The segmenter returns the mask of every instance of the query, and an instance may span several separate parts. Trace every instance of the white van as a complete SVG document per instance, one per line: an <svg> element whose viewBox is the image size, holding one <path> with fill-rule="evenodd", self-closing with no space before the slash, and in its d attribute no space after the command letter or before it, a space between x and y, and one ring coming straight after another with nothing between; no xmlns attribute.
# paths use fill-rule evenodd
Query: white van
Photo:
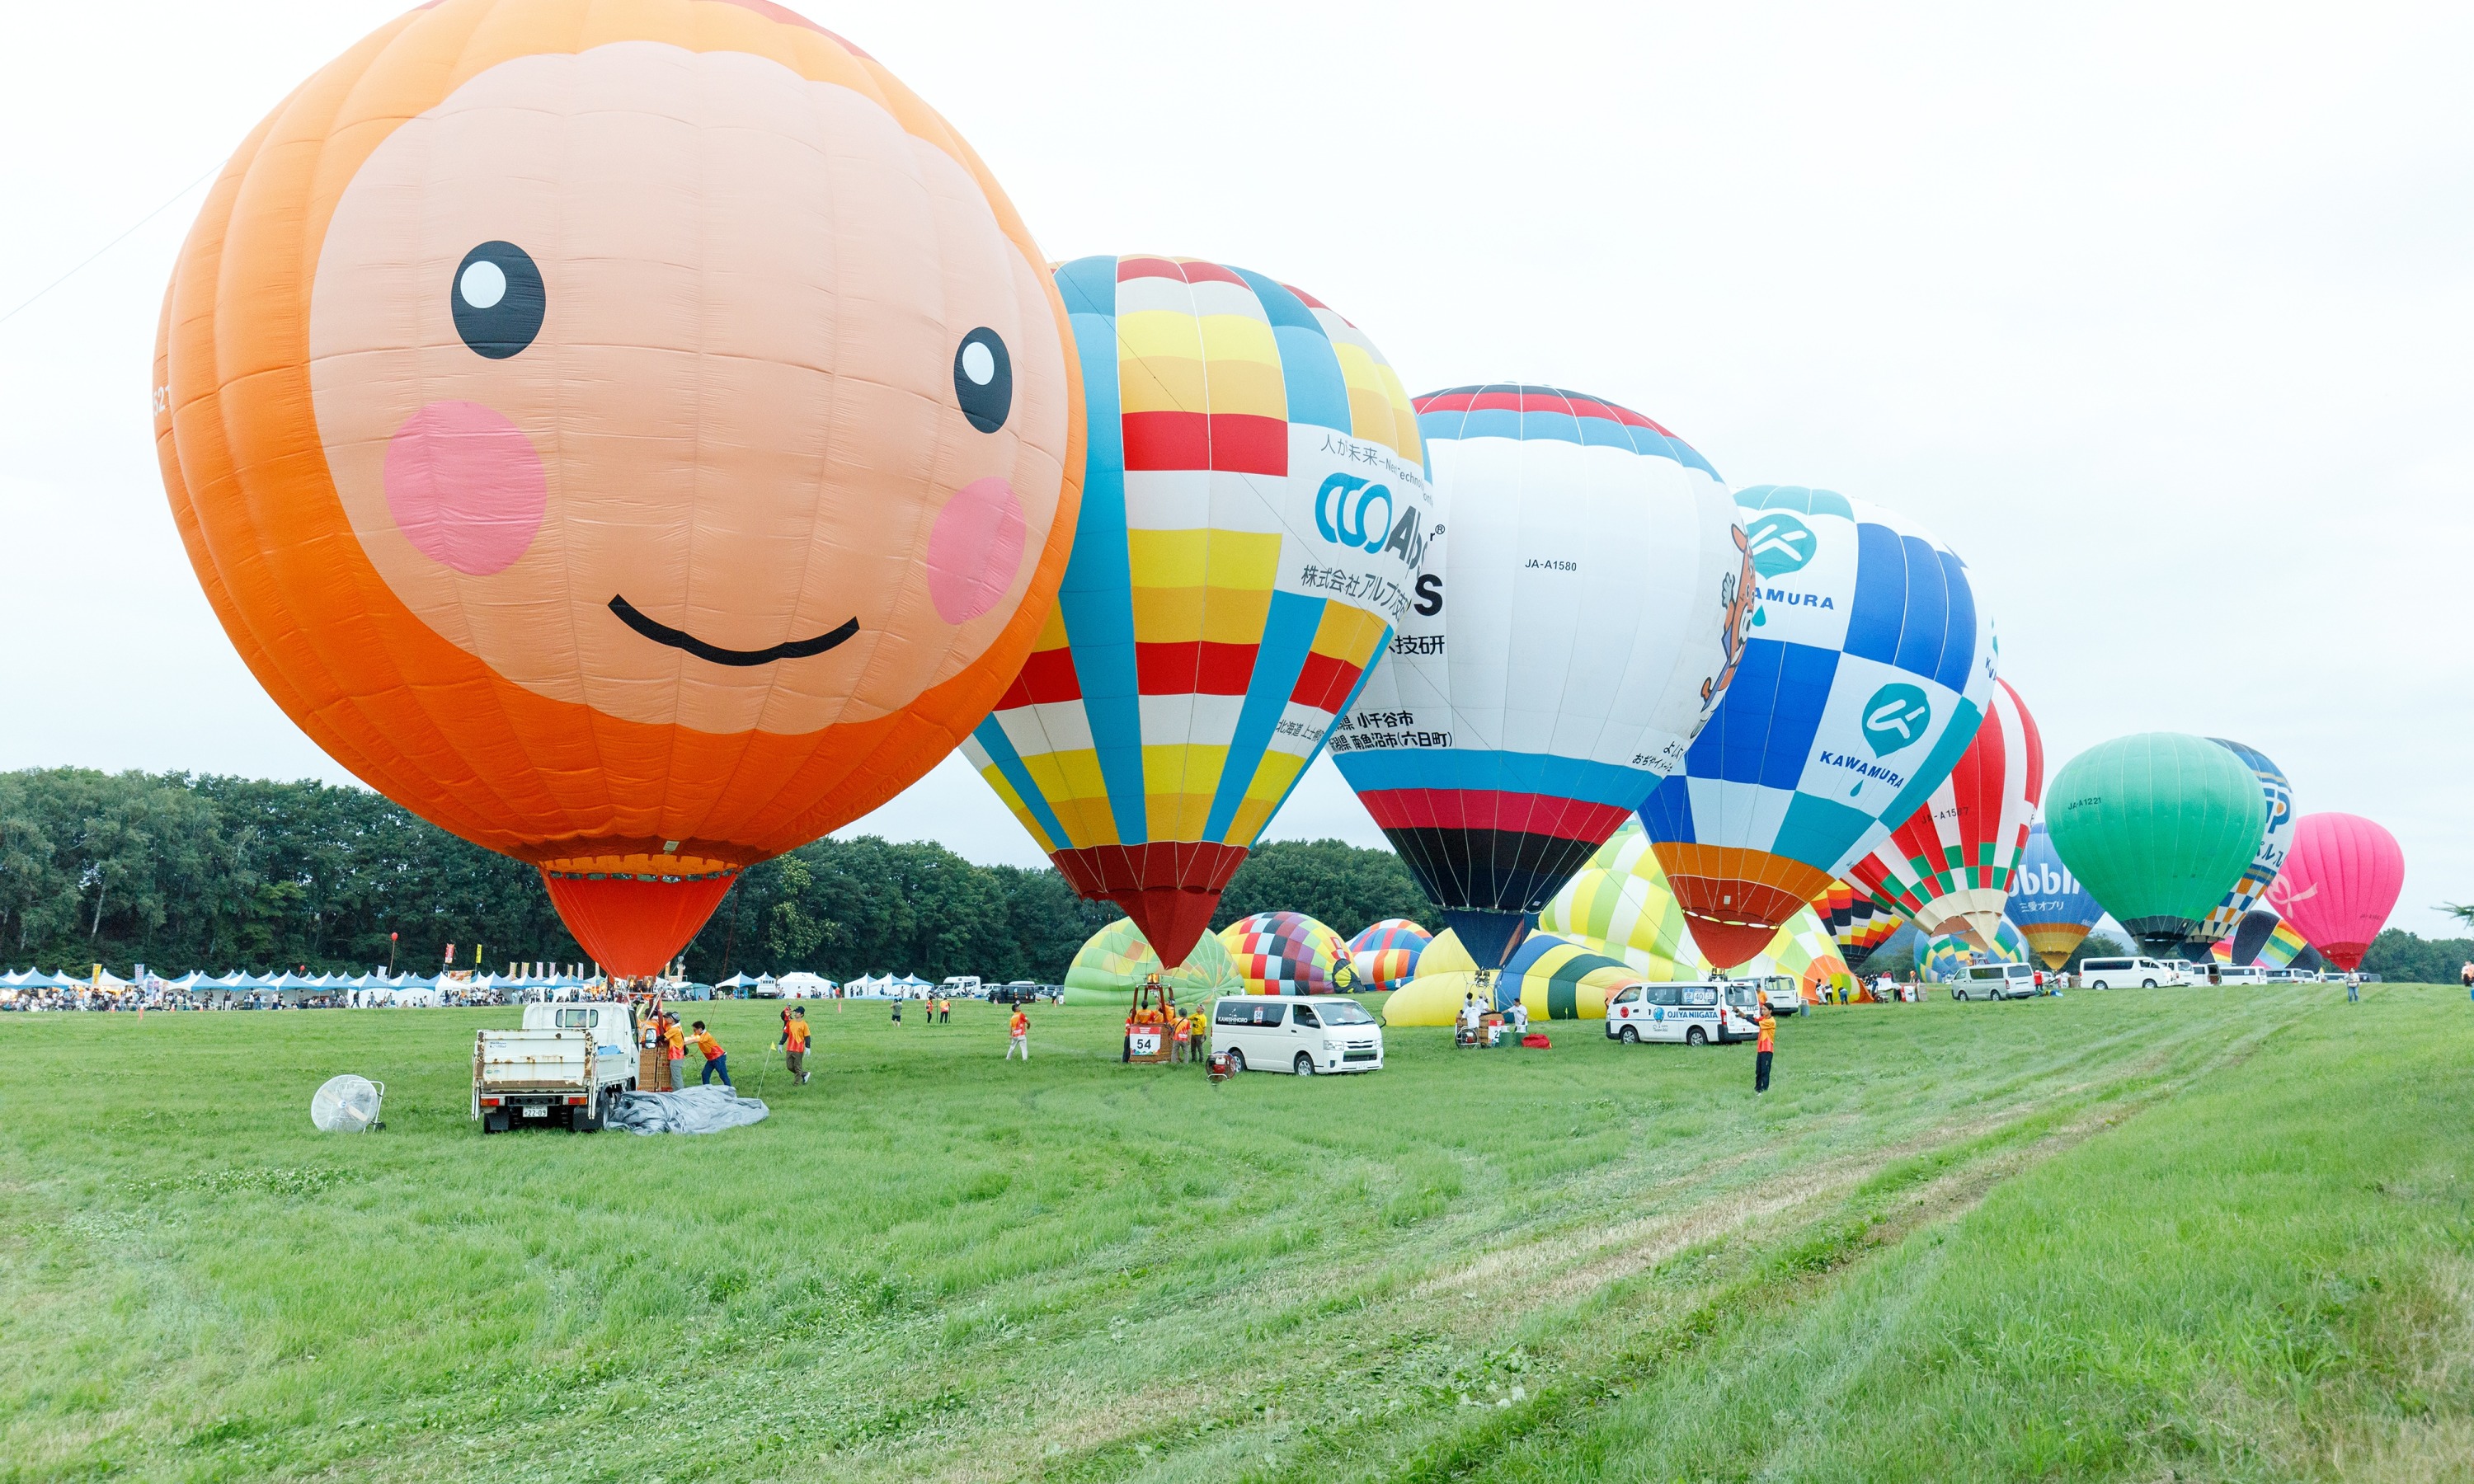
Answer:
<svg viewBox="0 0 2474 1484"><path fill-rule="evenodd" d="M2174 972L2164 961L2144 957L2090 959L2083 960L2079 971L2081 985L2089 989L2107 989L2132 987L2153 988L2177 983Z"/></svg>
<svg viewBox="0 0 2474 1484"><path fill-rule="evenodd" d="M1353 999L1338 995L1300 997L1230 994L1219 998L1213 1015L1211 1053L1227 1055L1231 1071L1286 1069L1299 1075L1380 1070L1384 1057L1381 1024Z"/></svg>
<svg viewBox="0 0 2474 1484"><path fill-rule="evenodd" d="M2258 984L2268 982L2271 971L2264 967L2256 965L2235 966L2219 964L2200 970L2199 983L2235 984Z"/></svg>
<svg viewBox="0 0 2474 1484"><path fill-rule="evenodd" d="M1953 1000L2025 998L2036 994L2035 969L2025 964L1971 965L1962 977L1951 986Z"/></svg>
<svg viewBox="0 0 2474 1484"><path fill-rule="evenodd" d="M1617 993L1607 1008L1606 1034L1611 1039L1629 1043L1650 1041L1676 1041L1695 1045L1758 1038L1762 994L1758 984L1717 982L1628 985Z"/></svg>

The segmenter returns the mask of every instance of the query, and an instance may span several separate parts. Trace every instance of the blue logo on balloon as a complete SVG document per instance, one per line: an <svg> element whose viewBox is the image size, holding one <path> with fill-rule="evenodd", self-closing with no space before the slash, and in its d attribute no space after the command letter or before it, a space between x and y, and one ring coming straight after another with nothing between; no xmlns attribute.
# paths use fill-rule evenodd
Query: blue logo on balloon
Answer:
<svg viewBox="0 0 2474 1484"><path fill-rule="evenodd" d="M1383 550L1392 534L1394 504L1389 486L1370 483L1363 477L1335 472L1324 480L1317 492L1315 515L1319 532L1328 541L1371 552Z"/></svg>
<svg viewBox="0 0 2474 1484"><path fill-rule="evenodd" d="M1799 571L1812 560L1817 548L1816 536L1806 524L1783 512L1763 512L1747 528L1749 550L1757 573L1763 579Z"/></svg>
<svg viewBox="0 0 2474 1484"><path fill-rule="evenodd" d="M1865 736L1876 756L1887 756L1920 741L1930 725L1931 709L1929 702L1921 688L1902 682L1884 685L1865 704L1861 724Z"/></svg>

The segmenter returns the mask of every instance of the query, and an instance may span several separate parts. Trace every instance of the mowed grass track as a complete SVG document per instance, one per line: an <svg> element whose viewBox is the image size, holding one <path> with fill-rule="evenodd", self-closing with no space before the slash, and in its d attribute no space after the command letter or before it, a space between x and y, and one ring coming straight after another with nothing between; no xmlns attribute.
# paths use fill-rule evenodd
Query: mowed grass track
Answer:
<svg viewBox="0 0 2474 1484"><path fill-rule="evenodd" d="M1213 1089L1195 1067L1122 1067L1107 1012L1037 1011L1031 1066L1003 1063L1002 1010L962 1004L949 1026L887 1025L881 1005L814 1006L813 1083L792 1089L769 1051L778 1006L701 1006L771 1120L708 1138L475 1134L465 1116L471 1032L516 1011L0 1017L0 1479L348 1477L400 1479L1351 1478L2337 1476L2384 1459L2398 1477L2446 1476L2466 1458L2467 1077L2474 1020L2454 993L2379 986L2356 1008L2327 986L1829 1010L1783 1024L1777 1084L1756 1101L1749 1050L1612 1046L1594 1023L1555 1025L1550 1052L1456 1053L1443 1031L1394 1031L1384 1073L1344 1080L1250 1075ZM388 1083L384 1133L320 1137L304 1115L310 1090L340 1069Z"/></svg>

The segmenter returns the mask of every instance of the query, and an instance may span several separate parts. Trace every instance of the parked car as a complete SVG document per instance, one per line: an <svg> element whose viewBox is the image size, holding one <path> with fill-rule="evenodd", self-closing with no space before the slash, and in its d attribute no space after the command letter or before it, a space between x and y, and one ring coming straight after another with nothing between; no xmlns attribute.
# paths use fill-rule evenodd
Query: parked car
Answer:
<svg viewBox="0 0 2474 1484"><path fill-rule="evenodd" d="M1770 975L1761 980L1761 993L1763 1002L1775 1015L1796 1015L1805 1012L1806 1004L1797 979L1784 975Z"/></svg>
<svg viewBox="0 0 2474 1484"><path fill-rule="evenodd" d="M1231 1071L1286 1069L1301 1076L1380 1070L1384 1060L1381 1024L1353 999L1337 995L1306 997L1228 994L1218 1000L1212 1019L1211 1054L1227 1056Z"/></svg>
<svg viewBox="0 0 2474 1484"><path fill-rule="evenodd" d="M2141 956L2082 960L2079 970L2080 981L2087 989L2108 989L2131 987L2154 988L2178 982L2172 970L2165 961Z"/></svg>
<svg viewBox="0 0 2474 1484"><path fill-rule="evenodd" d="M1723 982L1635 984L1620 990L1607 1007L1606 1035L1626 1044L1657 1040L1697 1045L1758 1038L1760 991L1750 984L1736 986Z"/></svg>
<svg viewBox="0 0 2474 1484"><path fill-rule="evenodd" d="M1951 986L1953 1000L2026 998L2036 994L2035 969L2025 964L1971 965L1962 977Z"/></svg>

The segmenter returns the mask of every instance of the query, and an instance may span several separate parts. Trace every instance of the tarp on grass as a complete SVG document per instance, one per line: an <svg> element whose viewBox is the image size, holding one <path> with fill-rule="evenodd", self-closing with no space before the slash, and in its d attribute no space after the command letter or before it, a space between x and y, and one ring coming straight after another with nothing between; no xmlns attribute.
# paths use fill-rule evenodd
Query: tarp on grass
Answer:
<svg viewBox="0 0 2474 1484"><path fill-rule="evenodd" d="M670 1092L630 1092L621 1094L607 1115L607 1125L641 1135L711 1133L762 1121L770 1114L766 1103L739 1095L727 1086L704 1085Z"/></svg>

